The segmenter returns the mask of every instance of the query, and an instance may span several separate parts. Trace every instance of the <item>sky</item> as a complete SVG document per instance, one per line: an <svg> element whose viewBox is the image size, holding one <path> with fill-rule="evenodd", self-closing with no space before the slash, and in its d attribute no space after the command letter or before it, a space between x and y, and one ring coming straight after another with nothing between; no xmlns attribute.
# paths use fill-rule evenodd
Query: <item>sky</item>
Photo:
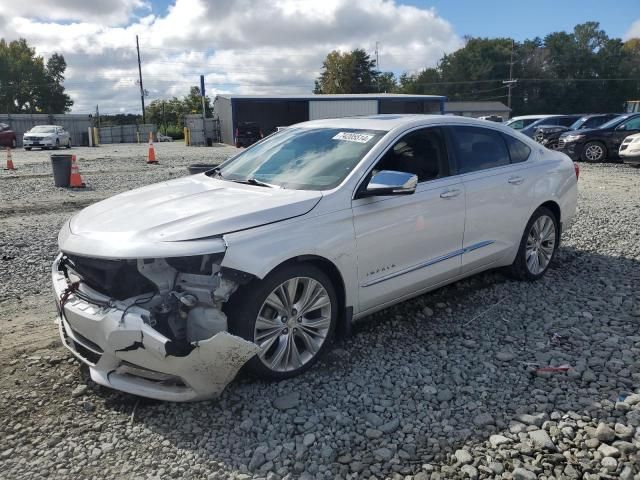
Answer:
<svg viewBox="0 0 640 480"><path fill-rule="evenodd" d="M324 58L329 51L362 48L372 55L378 42L381 71L412 72L435 66L442 55L464 46L464 36L507 37L523 40L561 30L570 31L577 23L597 20L609 36L623 38L640 37L640 0L618 0L611 2L588 0L539 0L523 2L512 0L123 0L0 0L0 37L10 40L25 38L45 59L55 52L63 54L68 64L65 85L74 102L73 113L92 113L98 103L101 113L141 113L135 38L139 35L144 88L148 91L145 102L185 95L191 85L199 85L199 74L204 74L207 94L212 97L217 93L285 94L292 93L310 93Z"/></svg>

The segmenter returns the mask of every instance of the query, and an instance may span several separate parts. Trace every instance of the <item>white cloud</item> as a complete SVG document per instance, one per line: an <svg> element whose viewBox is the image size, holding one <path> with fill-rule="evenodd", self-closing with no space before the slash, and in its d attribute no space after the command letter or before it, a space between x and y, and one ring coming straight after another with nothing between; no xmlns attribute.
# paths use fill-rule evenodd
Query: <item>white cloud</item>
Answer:
<svg viewBox="0 0 640 480"><path fill-rule="evenodd" d="M640 38L640 18L632 23L629 29L625 34L623 37L624 40L627 40L631 38Z"/></svg>
<svg viewBox="0 0 640 480"><path fill-rule="evenodd" d="M0 30L7 39L24 37L45 57L56 51L64 54L68 65L66 86L76 103L73 110L77 112L91 112L97 103L104 112L139 111L135 36L139 34L143 61L143 82L150 94L148 100L185 95L190 85L197 85L199 75L204 73L209 96L219 92L258 93L309 93L327 53L334 49L362 48L372 54L376 43L380 43L380 66L382 70L406 71L433 66L442 55L462 46L462 42L449 23L432 10L399 4L390 0L278 0L271 2L252 0L178 0L165 12L146 11L145 17L131 17L132 12L145 6L142 0L114 0L112 10L94 6L88 1L82 17L74 23L60 22L57 17L36 16L29 12L3 17L4 0L0 0ZM69 10L81 0L65 0L62 4ZM111 24L98 21L99 15L114 16ZM125 26L119 23L125 15L132 19Z"/></svg>
<svg viewBox="0 0 640 480"><path fill-rule="evenodd" d="M105 22L111 25L125 23L136 10L149 10L150 4L145 0L99 0L95 1L87 0L57 0L53 2L49 0L0 0L0 14L9 17L25 17L58 21L80 21Z"/></svg>

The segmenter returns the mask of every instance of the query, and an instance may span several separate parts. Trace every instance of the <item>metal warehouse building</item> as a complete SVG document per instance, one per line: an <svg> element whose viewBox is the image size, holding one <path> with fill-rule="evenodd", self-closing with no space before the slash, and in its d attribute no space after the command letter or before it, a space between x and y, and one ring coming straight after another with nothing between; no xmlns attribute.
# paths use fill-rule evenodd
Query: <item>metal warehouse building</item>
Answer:
<svg viewBox="0 0 640 480"><path fill-rule="evenodd" d="M333 95L217 95L213 103L215 114L219 117L222 142L233 145L235 129L240 122L255 122L259 124L262 131L265 135L275 131L278 126L286 126L305 121L317 119L391 113L431 113L444 114L445 96L394 94L342 94Z"/></svg>

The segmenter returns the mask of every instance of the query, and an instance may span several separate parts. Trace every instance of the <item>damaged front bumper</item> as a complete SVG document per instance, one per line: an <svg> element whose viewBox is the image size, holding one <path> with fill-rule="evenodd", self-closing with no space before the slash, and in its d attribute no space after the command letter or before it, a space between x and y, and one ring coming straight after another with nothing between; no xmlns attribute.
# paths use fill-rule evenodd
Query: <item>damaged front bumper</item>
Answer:
<svg viewBox="0 0 640 480"><path fill-rule="evenodd" d="M137 395L166 401L194 401L218 397L245 362L260 349L255 344L223 331L217 333L210 338L191 343L187 349L177 347L176 342L160 333L147 323L148 313L144 308L111 299L85 286L81 286L82 298L73 293L69 294L65 302L60 301L70 284L59 267L62 256L58 255L52 267L53 286L59 313L57 321L62 342L76 357L89 366L91 377L98 384ZM86 298L95 299L95 303Z"/></svg>

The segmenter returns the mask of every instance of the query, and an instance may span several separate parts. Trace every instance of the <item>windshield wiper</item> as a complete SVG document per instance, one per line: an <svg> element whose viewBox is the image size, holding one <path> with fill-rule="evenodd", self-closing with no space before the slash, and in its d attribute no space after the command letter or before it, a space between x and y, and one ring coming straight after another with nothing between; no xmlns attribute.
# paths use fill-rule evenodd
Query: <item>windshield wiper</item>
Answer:
<svg viewBox="0 0 640 480"><path fill-rule="evenodd" d="M234 181L232 182L252 185L265 187L272 188L281 188L280 186L272 184L267 183L257 179L254 177L250 177L245 179L239 180L231 180Z"/></svg>

